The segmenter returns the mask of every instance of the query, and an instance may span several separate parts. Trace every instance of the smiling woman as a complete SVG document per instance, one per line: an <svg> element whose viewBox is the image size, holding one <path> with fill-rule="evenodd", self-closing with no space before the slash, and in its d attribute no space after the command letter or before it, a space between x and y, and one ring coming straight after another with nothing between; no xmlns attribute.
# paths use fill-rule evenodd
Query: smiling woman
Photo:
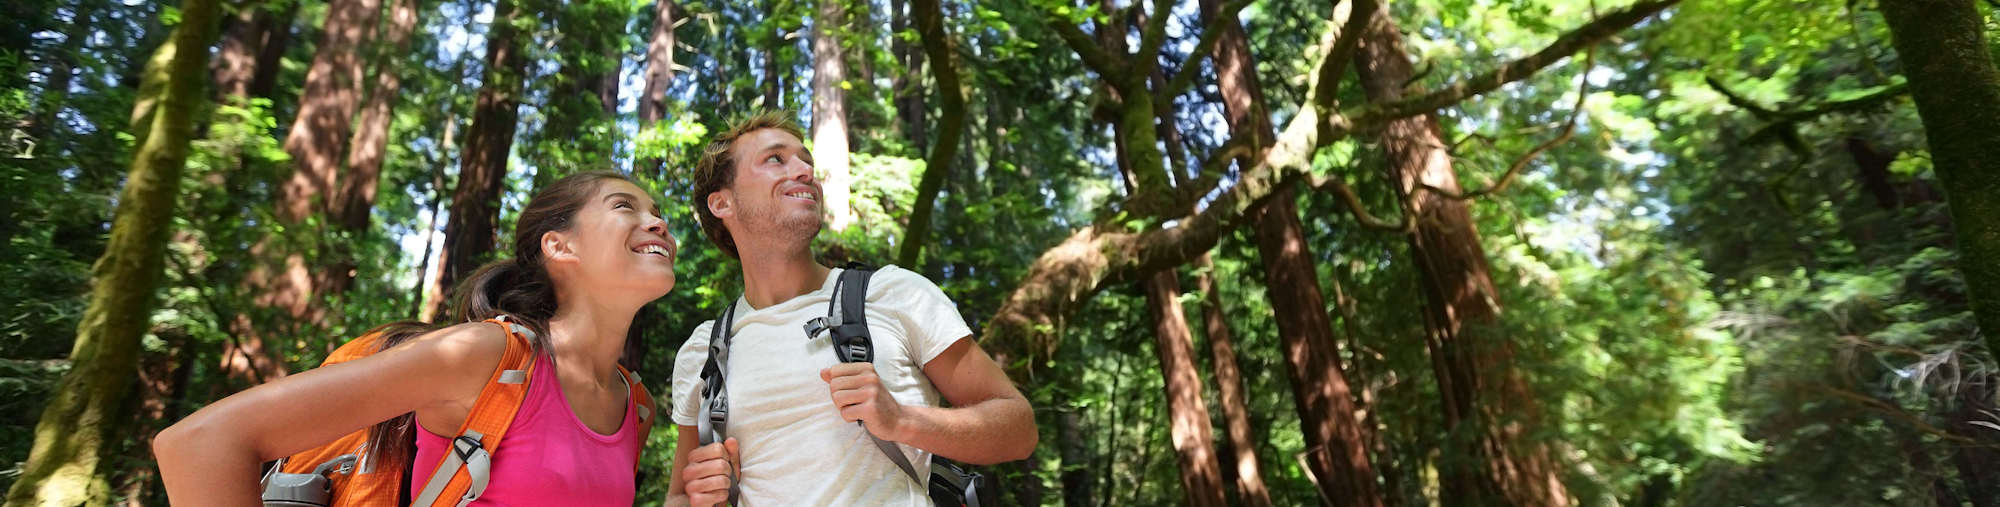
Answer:
<svg viewBox="0 0 2000 507"><path fill-rule="evenodd" d="M475 488L468 494L508 504L630 505L634 494L634 470L653 413L649 394L617 363L637 309L673 289L676 245L652 199L624 176L612 173L586 173L565 177L536 195L520 216L514 239L514 257L483 266L462 285L447 328L409 321L380 326L335 355L360 357L269 383L221 400L162 432L154 444L171 501L189 505L255 505L257 465L363 431L367 436L358 457L365 465L334 492L333 502L393 501L417 495L423 504L459 471L451 449L468 441L492 448L489 474L467 481ZM490 429L488 416L510 413L498 399L514 404L507 422ZM283 471L301 473L320 465L302 457ZM412 473L404 485L401 470L429 470L440 462L440 474ZM505 433L506 453L497 449L499 434ZM513 342L526 343L527 356Z"/></svg>

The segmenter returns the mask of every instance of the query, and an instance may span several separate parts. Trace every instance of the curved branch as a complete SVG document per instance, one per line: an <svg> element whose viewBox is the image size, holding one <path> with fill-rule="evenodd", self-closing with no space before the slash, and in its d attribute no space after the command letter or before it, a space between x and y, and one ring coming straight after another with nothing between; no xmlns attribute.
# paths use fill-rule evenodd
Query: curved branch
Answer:
<svg viewBox="0 0 2000 507"><path fill-rule="evenodd" d="M1165 99L1180 95L1192 84L1194 75L1200 74L1199 65L1212 51L1214 46L1219 43L1220 37L1228 23L1237 23L1237 14L1253 0L1237 0L1223 6L1215 16L1207 21L1203 28L1201 37L1185 62L1181 65L1180 69L1165 86L1156 91L1156 96Z"/></svg>
<svg viewBox="0 0 2000 507"><path fill-rule="evenodd" d="M1110 82L1117 83L1120 75L1125 74L1126 65L1103 48L1076 25L1053 12L1045 12L1045 19L1062 40L1073 50L1088 67Z"/></svg>
<svg viewBox="0 0 2000 507"><path fill-rule="evenodd" d="M1420 187L1425 191L1432 192L1454 200L1470 200L1502 191L1525 169L1530 162L1549 149L1572 138L1578 118L1582 113L1589 90L1588 76L1594 65L1594 50L1586 51L1586 59L1576 92L1577 98L1572 110L1560 133L1555 137L1537 145L1514 160L1507 170L1497 182L1486 188L1460 194L1425 183L1420 183Z"/></svg>
<svg viewBox="0 0 2000 507"><path fill-rule="evenodd" d="M1536 53L1507 63L1485 73L1420 96L1366 108L1358 113L1349 115L1362 130L1371 130L1392 120L1431 112L1498 88L1503 85L1524 79L1551 65L1587 47L1595 44L1679 2L1679 0L1646 0L1634 4L1625 9L1597 19L1565 34Z"/></svg>
<svg viewBox="0 0 2000 507"><path fill-rule="evenodd" d="M1171 18L1172 0L1153 0L1153 12L1142 29L1140 44L1137 53L1133 58L1138 67L1135 74L1150 75L1158 63L1158 55L1165 39L1166 22ZM1134 9L1139 8L1135 4Z"/></svg>

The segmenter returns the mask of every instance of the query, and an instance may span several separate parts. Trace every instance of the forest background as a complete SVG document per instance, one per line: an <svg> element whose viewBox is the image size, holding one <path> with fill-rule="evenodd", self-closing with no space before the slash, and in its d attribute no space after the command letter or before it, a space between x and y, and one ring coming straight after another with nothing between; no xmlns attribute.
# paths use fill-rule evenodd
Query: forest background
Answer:
<svg viewBox="0 0 2000 507"><path fill-rule="evenodd" d="M233 392L315 365L337 344L383 321L433 318L456 280L495 255L527 195L560 175L589 170L626 171L656 195L682 244L677 289L641 313L626 359L665 394L674 352L690 330L736 297L740 268L701 238L690 208L690 168L705 137L755 110L789 110L807 127L831 214L817 247L826 261L903 265L936 280L1036 406L1042 444L1029 460L994 466L1007 505L2000 505L2000 413L1995 382L2000 323L2000 76L1994 71L2000 3L1965 0L1332 0L679 0L10 0L0 6L0 395L0 482L8 505L165 504L146 442L166 424ZM639 499L662 499L675 428L661 424L648 436Z"/></svg>

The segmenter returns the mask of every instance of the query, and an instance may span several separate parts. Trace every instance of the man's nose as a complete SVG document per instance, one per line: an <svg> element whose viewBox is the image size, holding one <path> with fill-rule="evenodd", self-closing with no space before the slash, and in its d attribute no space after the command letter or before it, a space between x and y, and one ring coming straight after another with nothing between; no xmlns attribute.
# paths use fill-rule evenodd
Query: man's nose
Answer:
<svg viewBox="0 0 2000 507"><path fill-rule="evenodd" d="M817 176L814 166L800 157L793 156L787 166L787 178L806 183L811 183L817 181Z"/></svg>

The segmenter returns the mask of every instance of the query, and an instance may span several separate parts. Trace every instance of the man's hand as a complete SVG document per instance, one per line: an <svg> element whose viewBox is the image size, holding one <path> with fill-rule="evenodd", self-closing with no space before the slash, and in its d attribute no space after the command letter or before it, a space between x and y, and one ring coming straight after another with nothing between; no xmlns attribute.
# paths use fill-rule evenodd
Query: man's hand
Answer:
<svg viewBox="0 0 2000 507"><path fill-rule="evenodd" d="M905 428L902 406L883 387L871 363L843 363L820 371L822 379L828 383L830 396L845 421L861 421L869 432L879 438L891 441L900 441L906 439L901 433Z"/></svg>
<svg viewBox="0 0 2000 507"><path fill-rule="evenodd" d="M682 470L688 477L685 488L690 505L704 507L722 504L728 501L730 488L740 475L740 455L739 444L735 438L729 438L721 443L697 447L688 454L689 462Z"/></svg>

